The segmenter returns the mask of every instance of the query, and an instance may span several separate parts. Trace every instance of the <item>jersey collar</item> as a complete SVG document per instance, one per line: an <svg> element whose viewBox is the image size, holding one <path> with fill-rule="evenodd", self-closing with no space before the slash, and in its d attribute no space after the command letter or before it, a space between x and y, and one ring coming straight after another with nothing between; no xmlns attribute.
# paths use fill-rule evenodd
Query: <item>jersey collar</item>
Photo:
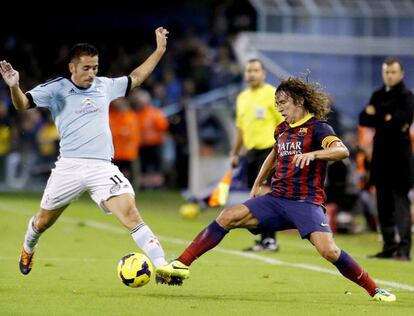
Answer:
<svg viewBox="0 0 414 316"><path fill-rule="evenodd" d="M95 79L93 82L91 86L91 87L86 88L82 87L79 86L74 83L71 78L68 78L71 83L78 89L83 91L87 90L91 88L95 85Z"/></svg>
<svg viewBox="0 0 414 316"><path fill-rule="evenodd" d="M291 128L299 126L303 124L309 120L313 117L314 117L314 115L310 113L305 116L305 117L298 121L292 124L289 124L289 125Z"/></svg>

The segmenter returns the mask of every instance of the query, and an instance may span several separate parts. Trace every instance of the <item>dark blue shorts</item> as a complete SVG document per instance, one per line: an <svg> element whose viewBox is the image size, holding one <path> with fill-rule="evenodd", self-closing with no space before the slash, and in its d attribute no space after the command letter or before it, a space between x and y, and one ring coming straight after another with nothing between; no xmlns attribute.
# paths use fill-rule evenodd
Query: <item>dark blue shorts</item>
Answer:
<svg viewBox="0 0 414 316"><path fill-rule="evenodd" d="M297 228L302 238L308 238L311 233L316 231L325 232L332 232L322 206L306 202L298 201L275 197L270 193L267 194L256 198L250 199L243 203L250 210L254 217L258 219L259 223L258 230L250 230L254 233L259 233L265 231L278 231Z"/></svg>

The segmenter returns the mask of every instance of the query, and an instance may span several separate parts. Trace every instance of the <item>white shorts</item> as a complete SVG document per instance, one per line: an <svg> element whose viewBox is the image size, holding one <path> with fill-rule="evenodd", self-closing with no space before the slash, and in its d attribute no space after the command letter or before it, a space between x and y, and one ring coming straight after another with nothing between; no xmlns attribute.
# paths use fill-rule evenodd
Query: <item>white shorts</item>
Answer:
<svg viewBox="0 0 414 316"><path fill-rule="evenodd" d="M83 192L87 191L96 204L105 212L110 212L103 206L103 202L107 200L111 197L127 193L135 194L132 186L128 179L121 173L117 166L108 161L94 159L72 158L61 158L55 163L55 167L51 172L40 205L42 209L53 210L69 204L78 199Z"/></svg>

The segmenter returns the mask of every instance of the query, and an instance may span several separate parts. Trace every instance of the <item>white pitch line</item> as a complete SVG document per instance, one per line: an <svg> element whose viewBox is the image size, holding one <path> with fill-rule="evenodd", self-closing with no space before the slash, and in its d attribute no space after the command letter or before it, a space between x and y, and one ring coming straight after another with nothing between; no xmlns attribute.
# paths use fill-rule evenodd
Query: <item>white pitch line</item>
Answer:
<svg viewBox="0 0 414 316"><path fill-rule="evenodd" d="M115 260L108 258L105 259L101 258L89 258L85 257L79 258L73 257L67 258L69 257L45 257L41 258L36 258L36 261L59 261L66 260L64 261L83 262L96 262L109 261L113 262ZM0 260L6 261L14 261L18 262L18 255L17 255L13 257L0 256Z"/></svg>
<svg viewBox="0 0 414 316"><path fill-rule="evenodd" d="M220 253L229 254L254 260L261 261L273 265L283 265L308 270L331 274L334 275L341 275L338 271L325 268L315 265L300 263L292 263L252 253L249 253L237 250L225 249L218 247L216 247L212 250ZM91 220L78 220L65 216L61 216L59 220L67 223L76 224L80 222L85 223L86 226L89 226L94 228L119 234L124 234L128 233L126 229L103 223ZM378 279L374 279L377 283L392 287L414 292L414 286L407 284L391 281ZM187 246L191 241L158 235L156 236L162 241ZM0 211L5 212L22 215L29 215L34 213L23 209L19 211L4 208L1 202L0 205Z"/></svg>

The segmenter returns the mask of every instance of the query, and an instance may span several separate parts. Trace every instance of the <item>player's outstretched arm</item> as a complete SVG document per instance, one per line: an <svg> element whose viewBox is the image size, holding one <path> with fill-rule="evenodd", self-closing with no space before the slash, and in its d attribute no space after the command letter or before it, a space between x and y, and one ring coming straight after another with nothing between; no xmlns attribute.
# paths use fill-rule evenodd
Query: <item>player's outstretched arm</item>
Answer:
<svg viewBox="0 0 414 316"><path fill-rule="evenodd" d="M131 85L131 89L132 89L138 86L151 74L153 70L156 66L165 52L166 51L168 30L162 27L158 27L155 31L157 46L154 52L139 66L132 71L129 76L131 77L132 81Z"/></svg>
<svg viewBox="0 0 414 316"><path fill-rule="evenodd" d="M310 162L316 159L330 161L336 161L344 159L349 157L349 151L345 145L340 141L338 140L331 143L328 147L324 149L306 153L298 154L294 156L293 162L296 166L301 168L301 169L310 164Z"/></svg>
<svg viewBox="0 0 414 316"><path fill-rule="evenodd" d="M27 109L30 107L29 101L25 94L21 90L19 86L19 75L18 71L14 70L10 63L4 60L0 61L0 72L6 84L9 86L14 107L18 110L22 110Z"/></svg>

